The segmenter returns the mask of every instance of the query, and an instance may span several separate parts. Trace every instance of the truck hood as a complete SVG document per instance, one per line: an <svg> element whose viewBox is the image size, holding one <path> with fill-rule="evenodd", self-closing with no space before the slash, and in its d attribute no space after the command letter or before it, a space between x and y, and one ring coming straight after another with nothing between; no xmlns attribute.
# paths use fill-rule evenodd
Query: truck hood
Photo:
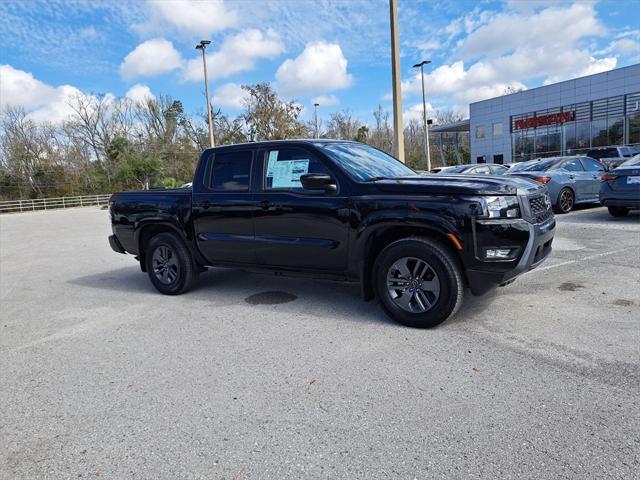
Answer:
<svg viewBox="0 0 640 480"><path fill-rule="evenodd" d="M525 178L508 178L504 176L470 175L447 175L440 174L411 177L404 177L393 179L383 179L372 182L381 192L428 194L483 195L509 195L524 194L528 195L546 189L542 185Z"/></svg>

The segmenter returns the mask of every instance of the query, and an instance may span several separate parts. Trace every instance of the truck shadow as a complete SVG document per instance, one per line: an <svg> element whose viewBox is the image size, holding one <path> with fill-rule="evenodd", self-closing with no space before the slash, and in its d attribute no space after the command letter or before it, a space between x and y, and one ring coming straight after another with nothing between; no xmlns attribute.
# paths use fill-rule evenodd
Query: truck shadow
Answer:
<svg viewBox="0 0 640 480"><path fill-rule="evenodd" d="M66 282L73 285L134 295L130 300L135 302L135 296L139 294L141 302L149 302L149 297L164 298L175 302L178 308L188 309L192 306L220 307L243 304L259 310L276 308L283 313L302 313L317 316L343 317L347 320L361 320L395 324L382 310L377 300L367 302L363 301L357 284L298 277L290 277L250 272L239 269L211 268L200 276L199 280L193 289L184 295L169 298L163 296L156 291L145 274L136 267L127 267L75 278ZM490 307L497 292L493 291L482 297L474 297L467 290L462 306L455 316L444 323L443 327L464 322L471 322Z"/></svg>
<svg viewBox="0 0 640 480"><path fill-rule="evenodd" d="M183 295L169 298L158 293L149 281L147 274L143 273L136 267L126 267L71 279L67 283L74 285L102 290L133 294L130 301L135 301L135 296L139 294L141 302L149 302L150 296L172 300L178 307L195 308L190 305L209 308L243 304L259 310L276 308L283 313L302 313L317 316L343 317L350 320L380 321L386 323L392 322L379 307L376 301L368 302L363 301L357 284L307 278L280 276L250 272L239 269L213 268L202 274L193 289Z"/></svg>

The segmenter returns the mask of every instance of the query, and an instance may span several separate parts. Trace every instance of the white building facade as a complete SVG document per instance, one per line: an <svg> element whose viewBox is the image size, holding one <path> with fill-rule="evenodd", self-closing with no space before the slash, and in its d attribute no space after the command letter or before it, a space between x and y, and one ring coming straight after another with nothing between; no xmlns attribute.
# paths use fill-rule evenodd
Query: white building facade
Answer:
<svg viewBox="0 0 640 480"><path fill-rule="evenodd" d="M640 63L603 73L587 76L470 104L470 135L471 161L479 163L509 163L541 157L582 154L592 147L615 145L640 145Z"/></svg>

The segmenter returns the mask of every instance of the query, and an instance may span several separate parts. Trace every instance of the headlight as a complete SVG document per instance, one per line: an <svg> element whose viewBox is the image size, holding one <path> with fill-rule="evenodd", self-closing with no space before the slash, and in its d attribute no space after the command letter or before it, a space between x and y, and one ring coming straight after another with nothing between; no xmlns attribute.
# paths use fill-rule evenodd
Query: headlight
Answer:
<svg viewBox="0 0 640 480"><path fill-rule="evenodd" d="M483 203L483 211L485 218L520 218L521 216L518 200L516 196L488 196L482 197Z"/></svg>

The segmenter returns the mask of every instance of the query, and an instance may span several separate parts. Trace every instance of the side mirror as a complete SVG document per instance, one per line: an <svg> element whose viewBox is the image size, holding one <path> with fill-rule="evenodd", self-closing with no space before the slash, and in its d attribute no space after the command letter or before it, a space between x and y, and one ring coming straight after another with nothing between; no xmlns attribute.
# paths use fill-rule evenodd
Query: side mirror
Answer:
<svg viewBox="0 0 640 480"><path fill-rule="evenodd" d="M334 179L329 175L325 174L313 173L310 174L305 174L300 177L300 181L304 189L311 190L323 190L326 192L337 192L337 185Z"/></svg>

